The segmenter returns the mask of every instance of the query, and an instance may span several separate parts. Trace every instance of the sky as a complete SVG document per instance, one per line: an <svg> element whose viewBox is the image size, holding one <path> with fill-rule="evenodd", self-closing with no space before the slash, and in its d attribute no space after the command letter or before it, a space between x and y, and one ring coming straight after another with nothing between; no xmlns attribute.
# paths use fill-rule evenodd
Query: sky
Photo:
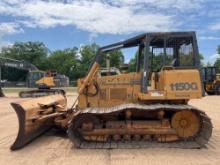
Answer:
<svg viewBox="0 0 220 165"><path fill-rule="evenodd" d="M10 45L17 41L41 41L52 51L60 49L75 47L80 47L80 45L89 44L95 42L101 46L126 39L133 36L146 32L173 31L196 31L197 35L200 53L205 57L204 63L209 62L213 64L218 55L216 50L218 45L220 45L220 0L0 0L0 47ZM125 50L127 63L134 54L134 50Z"/></svg>

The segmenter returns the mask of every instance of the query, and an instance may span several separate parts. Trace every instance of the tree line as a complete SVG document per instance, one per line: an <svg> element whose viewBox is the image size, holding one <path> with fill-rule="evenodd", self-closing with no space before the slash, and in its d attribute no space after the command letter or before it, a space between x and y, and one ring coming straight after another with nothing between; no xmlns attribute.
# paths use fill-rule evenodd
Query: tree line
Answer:
<svg viewBox="0 0 220 165"><path fill-rule="evenodd" d="M214 64L215 67L217 67L219 72L220 72L220 44L217 49L218 56Z"/></svg>
<svg viewBox="0 0 220 165"><path fill-rule="evenodd" d="M24 60L29 62L35 65L41 70L45 71L50 70L56 71L59 73L64 74L69 77L71 81L74 81L81 77L85 76L87 72L89 67L93 60L98 50L99 46L96 43L85 45L79 48L76 47L68 48L61 50L50 51L42 42L16 42L11 46L3 47L0 53L0 56L20 60ZM2 68L2 78L11 81L25 81L27 75L26 71L17 70L12 68ZM110 60L111 66L119 68L124 62L124 56L121 50L116 50L107 54ZM154 71L160 69L163 54L155 56L150 56L150 60L154 67ZM137 52L136 55L130 60L129 65L129 71L135 71ZM220 55L217 59L213 65L220 68ZM101 59L101 66L105 68L105 62L106 56L104 55ZM217 51L219 55L220 53L220 46L218 46ZM167 56L167 61L170 62L173 60ZM190 60L189 58L184 59L186 62ZM204 59L202 55L200 55L200 59Z"/></svg>
<svg viewBox="0 0 220 165"><path fill-rule="evenodd" d="M0 53L0 56L14 59L19 60L23 60L27 61L31 63L41 70L46 71L55 71L61 74L64 74L69 77L71 81L77 80L79 78L85 76L86 73L96 54L98 50L99 46L95 43L83 46L79 48L76 47L68 48L61 50L51 51L41 42L16 42L11 46L3 47ZM10 68L2 68L2 78L11 81L25 81L27 75L27 71L23 71ZM117 50L109 53L109 57L111 66L115 67L119 67L124 61L124 57L121 51ZM101 66L105 68L105 60L106 56L101 57Z"/></svg>

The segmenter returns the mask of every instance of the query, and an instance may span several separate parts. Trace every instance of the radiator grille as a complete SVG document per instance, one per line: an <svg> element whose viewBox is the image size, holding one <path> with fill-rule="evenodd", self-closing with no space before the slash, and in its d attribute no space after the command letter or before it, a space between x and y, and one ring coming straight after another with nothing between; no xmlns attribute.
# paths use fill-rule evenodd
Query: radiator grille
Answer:
<svg viewBox="0 0 220 165"><path fill-rule="evenodd" d="M125 100L127 99L127 89L125 88L114 88L110 89L110 99L114 99Z"/></svg>

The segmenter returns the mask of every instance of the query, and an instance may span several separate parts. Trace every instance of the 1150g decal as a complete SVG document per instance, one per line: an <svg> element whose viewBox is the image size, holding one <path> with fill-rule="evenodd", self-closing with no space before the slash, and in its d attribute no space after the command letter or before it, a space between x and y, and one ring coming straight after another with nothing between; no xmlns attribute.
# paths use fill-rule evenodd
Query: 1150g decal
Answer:
<svg viewBox="0 0 220 165"><path fill-rule="evenodd" d="M190 82L192 83L186 82L177 82L179 83L174 83L170 84L171 90L174 91L174 90L177 91L188 90L186 91L191 90L198 90L198 86L196 82Z"/></svg>

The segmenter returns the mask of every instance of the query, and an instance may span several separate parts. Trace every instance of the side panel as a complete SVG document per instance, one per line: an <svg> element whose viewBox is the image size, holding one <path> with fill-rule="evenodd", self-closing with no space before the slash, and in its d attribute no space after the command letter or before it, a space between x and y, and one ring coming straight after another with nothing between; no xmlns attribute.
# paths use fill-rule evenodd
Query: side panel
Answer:
<svg viewBox="0 0 220 165"><path fill-rule="evenodd" d="M44 77L42 78L37 81L36 80L36 84L40 85L44 85L48 87L54 87L55 86L54 82L54 78L52 77Z"/></svg>
<svg viewBox="0 0 220 165"><path fill-rule="evenodd" d="M200 76L199 71L195 69L178 69L176 70L167 70L161 71L160 76L159 85L160 83L160 90L165 91L166 93L166 99L186 99L201 98L202 96L202 88Z"/></svg>
<svg viewBox="0 0 220 165"><path fill-rule="evenodd" d="M138 96L140 100L145 100L143 101L152 100L187 100L191 99L200 98L202 97L202 86L199 71L196 69L172 69L168 70L163 70L158 73L158 81L154 83L158 85L156 87L155 89L151 88L146 94L144 93L139 93Z"/></svg>
<svg viewBox="0 0 220 165"><path fill-rule="evenodd" d="M139 93L140 89L140 74L134 73L131 73L127 74L123 74L115 76L108 76L98 79L98 81L100 85L99 106L101 107L105 107L112 106L124 103L132 102L136 102L137 100L137 90Z"/></svg>
<svg viewBox="0 0 220 165"><path fill-rule="evenodd" d="M138 95L137 95L140 90L140 86L141 74L137 73L127 73L129 74L124 74L112 76L107 76L95 78L98 84L98 94L95 96L91 97L87 96L87 97L83 94L80 95L78 105L80 109L87 107L85 106L98 107L107 107L117 105L124 103L133 102L137 102ZM90 93L94 93L96 90L94 86L95 85L90 85L89 89ZM78 86L82 83L80 81L79 79Z"/></svg>
<svg viewBox="0 0 220 165"><path fill-rule="evenodd" d="M133 73L125 74L114 76L108 76L96 78L98 83L98 95L91 97L86 97L83 93L79 97L79 108L94 107L106 107L113 106L125 103L133 103L138 102L138 99L143 100L186 100L198 98L202 98L202 88L200 76L199 71L195 69L172 69L170 70L162 70L158 75L158 80L156 89L149 88L148 93L141 93L140 87L141 73ZM94 85L90 85L89 90L92 94L96 91Z"/></svg>

